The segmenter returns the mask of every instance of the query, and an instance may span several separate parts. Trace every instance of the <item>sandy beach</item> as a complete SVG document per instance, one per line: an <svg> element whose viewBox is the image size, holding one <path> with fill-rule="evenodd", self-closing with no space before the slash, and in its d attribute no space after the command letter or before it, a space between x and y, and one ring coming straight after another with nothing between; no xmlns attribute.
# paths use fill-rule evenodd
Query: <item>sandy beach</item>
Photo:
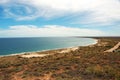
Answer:
<svg viewBox="0 0 120 80"><path fill-rule="evenodd" d="M27 52L27 53L11 55L0 57L0 74L2 79L0 80L44 80L64 80L62 79L71 80L97 80L95 79L100 80L119 80L120 76L119 63L120 65L120 59L119 48L118 51L109 53L103 52L111 48L115 45L120 41L120 38L96 38L94 39L98 39L97 43L91 45L85 46L80 46L76 47L59 49L53 50L43 51L31 52Z"/></svg>
<svg viewBox="0 0 120 80"><path fill-rule="evenodd" d="M8 55L0 56L0 57L9 56L19 56L25 58L39 57L43 57L56 54L56 53L60 54L58 53L69 53L69 52L78 50L80 46L75 46L77 47L71 47L58 49L48 50L39 51L33 52L29 52L19 53ZM95 41L95 42L89 45L86 46L91 46L91 47L95 45L96 44L98 44L99 40L98 39L94 39Z"/></svg>
<svg viewBox="0 0 120 80"><path fill-rule="evenodd" d="M46 53L50 51L44 51L44 54L40 54L40 52L34 52L22 54L18 54L19 56L25 58L38 57L42 57L50 55L52 55L56 54L55 52L47 54ZM79 47L72 47L74 48L69 48L61 49L59 52L59 48L57 52L58 53L68 53L72 51L78 50Z"/></svg>

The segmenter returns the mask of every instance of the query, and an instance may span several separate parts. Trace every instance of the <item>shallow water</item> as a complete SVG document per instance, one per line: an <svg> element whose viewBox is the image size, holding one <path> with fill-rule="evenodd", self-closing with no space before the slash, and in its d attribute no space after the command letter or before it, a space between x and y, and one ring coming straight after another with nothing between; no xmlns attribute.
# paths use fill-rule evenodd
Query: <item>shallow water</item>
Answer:
<svg viewBox="0 0 120 80"><path fill-rule="evenodd" d="M80 46L84 46L92 44L96 42L96 40L95 39L87 38L83 38L67 37L39 37L37 38L0 38L0 55L6 55L18 53L27 52L39 51L52 49L63 48L69 47Z"/></svg>

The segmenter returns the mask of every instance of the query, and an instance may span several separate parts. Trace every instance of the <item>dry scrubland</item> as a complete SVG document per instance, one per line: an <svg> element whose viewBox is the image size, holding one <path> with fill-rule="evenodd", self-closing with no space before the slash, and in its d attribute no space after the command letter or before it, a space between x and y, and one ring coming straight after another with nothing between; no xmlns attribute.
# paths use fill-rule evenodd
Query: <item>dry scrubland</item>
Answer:
<svg viewBox="0 0 120 80"><path fill-rule="evenodd" d="M112 47L120 41L120 38L96 38L99 39L99 43L93 46L79 47L79 49L78 50L64 53L57 53L61 50L55 50L44 52L38 52L38 54L52 54L54 55L49 55L44 57L40 57L24 58L18 55L14 56L12 56L0 57L0 80L120 80L120 53L118 49L117 51L110 53L105 53L104 51Z"/></svg>

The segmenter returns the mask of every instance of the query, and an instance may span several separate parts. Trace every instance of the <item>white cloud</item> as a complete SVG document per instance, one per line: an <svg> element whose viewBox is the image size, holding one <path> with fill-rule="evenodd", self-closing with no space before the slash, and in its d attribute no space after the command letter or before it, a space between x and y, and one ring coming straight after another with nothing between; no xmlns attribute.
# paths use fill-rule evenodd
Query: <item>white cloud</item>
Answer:
<svg viewBox="0 0 120 80"><path fill-rule="evenodd" d="M86 12L88 12L87 17L83 18L82 22L85 23L94 23L98 22L103 23L108 23L113 22L119 20L120 20L120 1L118 0L21 0L13 1L11 0L12 4L16 4L16 3L22 5L24 5L26 11L26 15L27 14L29 15L24 16L18 15L19 14L14 14L13 12L13 15L9 9L7 12L6 13L10 16L16 18L18 20L29 20L39 18L41 17L50 19L56 17L64 16L70 14L78 15L79 14L82 12L88 11ZM15 5L10 6L7 8L11 8L9 7L11 6L12 9L14 6ZM29 13L30 10L30 13L33 12L31 13L33 14L29 14ZM79 22L79 19L77 19L78 21L76 22ZM32 9L36 9L35 11ZM82 16L78 16L79 18Z"/></svg>
<svg viewBox="0 0 120 80"><path fill-rule="evenodd" d="M5 4L9 2L11 0L0 0L0 4Z"/></svg>
<svg viewBox="0 0 120 80"><path fill-rule="evenodd" d="M39 28L39 27L31 25L18 25L16 26L10 26L10 28L8 29L2 30L1 28L0 33L0 37L35 37L50 36L100 36L105 34L102 32L102 31L90 29L86 29L74 28L62 26L54 25L47 25Z"/></svg>

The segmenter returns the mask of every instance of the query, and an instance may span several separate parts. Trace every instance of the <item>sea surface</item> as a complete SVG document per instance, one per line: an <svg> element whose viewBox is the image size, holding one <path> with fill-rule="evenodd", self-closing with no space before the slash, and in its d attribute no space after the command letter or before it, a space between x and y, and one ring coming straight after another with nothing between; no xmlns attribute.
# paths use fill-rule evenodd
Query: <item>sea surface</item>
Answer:
<svg viewBox="0 0 120 80"><path fill-rule="evenodd" d="M68 37L38 37L36 38L0 38L0 53L1 57L3 55L18 54L18 53L31 52L37 51L48 50L63 48L78 46L86 46L94 43L97 41L94 39L88 38L84 38Z"/></svg>

